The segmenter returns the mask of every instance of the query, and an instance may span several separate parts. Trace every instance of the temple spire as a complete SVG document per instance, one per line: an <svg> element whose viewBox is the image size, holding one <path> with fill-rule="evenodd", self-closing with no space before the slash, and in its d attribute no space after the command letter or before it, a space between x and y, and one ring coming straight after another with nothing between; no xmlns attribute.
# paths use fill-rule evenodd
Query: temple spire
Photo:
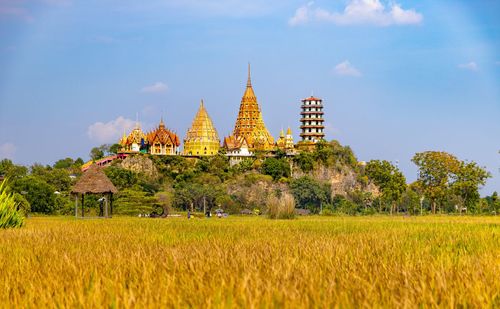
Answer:
<svg viewBox="0 0 500 309"><path fill-rule="evenodd" d="M248 64L248 74L247 87L252 87L251 82L251 74L250 61Z"/></svg>

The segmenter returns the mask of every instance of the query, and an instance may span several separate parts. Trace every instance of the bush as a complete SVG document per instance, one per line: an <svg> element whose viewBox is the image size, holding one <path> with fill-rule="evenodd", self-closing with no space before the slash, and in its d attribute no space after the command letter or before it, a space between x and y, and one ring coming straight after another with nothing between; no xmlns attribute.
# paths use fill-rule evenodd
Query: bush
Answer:
<svg viewBox="0 0 500 309"><path fill-rule="evenodd" d="M274 194L270 195L267 200L268 215L270 219L291 219L295 218L295 203L294 199L292 195L288 193L282 193L280 197L278 197Z"/></svg>
<svg viewBox="0 0 500 309"><path fill-rule="evenodd" d="M18 212L17 208L17 204L12 193L8 194L5 189L6 182L4 180L0 185L0 228L4 228L21 227L24 222L24 217Z"/></svg>
<svg viewBox="0 0 500 309"><path fill-rule="evenodd" d="M289 177L290 175L290 165L286 159L282 158L283 159L278 159L274 158L270 157L272 158L266 158L263 163L262 166L262 172L263 174L271 176L276 181L283 177Z"/></svg>

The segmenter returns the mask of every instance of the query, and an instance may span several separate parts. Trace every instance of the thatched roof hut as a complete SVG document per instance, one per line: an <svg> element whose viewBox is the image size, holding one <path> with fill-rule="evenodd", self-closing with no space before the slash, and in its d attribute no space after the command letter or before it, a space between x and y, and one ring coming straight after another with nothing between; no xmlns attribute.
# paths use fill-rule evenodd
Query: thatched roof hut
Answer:
<svg viewBox="0 0 500 309"><path fill-rule="evenodd" d="M87 169L78 181L73 187L71 192L75 197L75 217L78 217L78 195L81 195L81 218L85 216L84 202L86 194L100 194L104 195L99 201L101 202L100 207L99 217L109 217L113 212L113 194L119 192L103 171L102 168L95 164L93 164ZM108 200L111 207L110 212L108 212ZM103 201L105 204L105 209L102 205Z"/></svg>
<svg viewBox="0 0 500 309"><path fill-rule="evenodd" d="M71 193L76 194L95 194L114 193L119 192L103 171L102 168L94 164L85 172L78 181L73 187Z"/></svg>

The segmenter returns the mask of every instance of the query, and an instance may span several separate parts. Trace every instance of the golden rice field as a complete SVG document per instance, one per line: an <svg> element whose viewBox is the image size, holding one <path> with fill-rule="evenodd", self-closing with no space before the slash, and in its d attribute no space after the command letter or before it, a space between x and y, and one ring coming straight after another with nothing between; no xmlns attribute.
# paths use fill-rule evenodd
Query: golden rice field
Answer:
<svg viewBox="0 0 500 309"><path fill-rule="evenodd" d="M0 307L176 307L219 308L244 307L257 308L282 307L286 308L309 307L458 307L489 308L500 307L500 217L311 217L288 221L238 217L188 220L184 218L155 219L139 218L115 218L107 220L82 220L50 218L30 218L23 229L0 230Z"/></svg>

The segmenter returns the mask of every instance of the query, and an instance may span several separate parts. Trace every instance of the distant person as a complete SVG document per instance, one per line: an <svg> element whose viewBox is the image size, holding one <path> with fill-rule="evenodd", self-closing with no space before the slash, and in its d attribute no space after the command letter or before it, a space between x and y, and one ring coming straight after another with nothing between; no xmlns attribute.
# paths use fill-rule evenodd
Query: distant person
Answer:
<svg viewBox="0 0 500 309"><path fill-rule="evenodd" d="M191 217L191 213L189 209L187 213L187 218L190 219Z"/></svg>

